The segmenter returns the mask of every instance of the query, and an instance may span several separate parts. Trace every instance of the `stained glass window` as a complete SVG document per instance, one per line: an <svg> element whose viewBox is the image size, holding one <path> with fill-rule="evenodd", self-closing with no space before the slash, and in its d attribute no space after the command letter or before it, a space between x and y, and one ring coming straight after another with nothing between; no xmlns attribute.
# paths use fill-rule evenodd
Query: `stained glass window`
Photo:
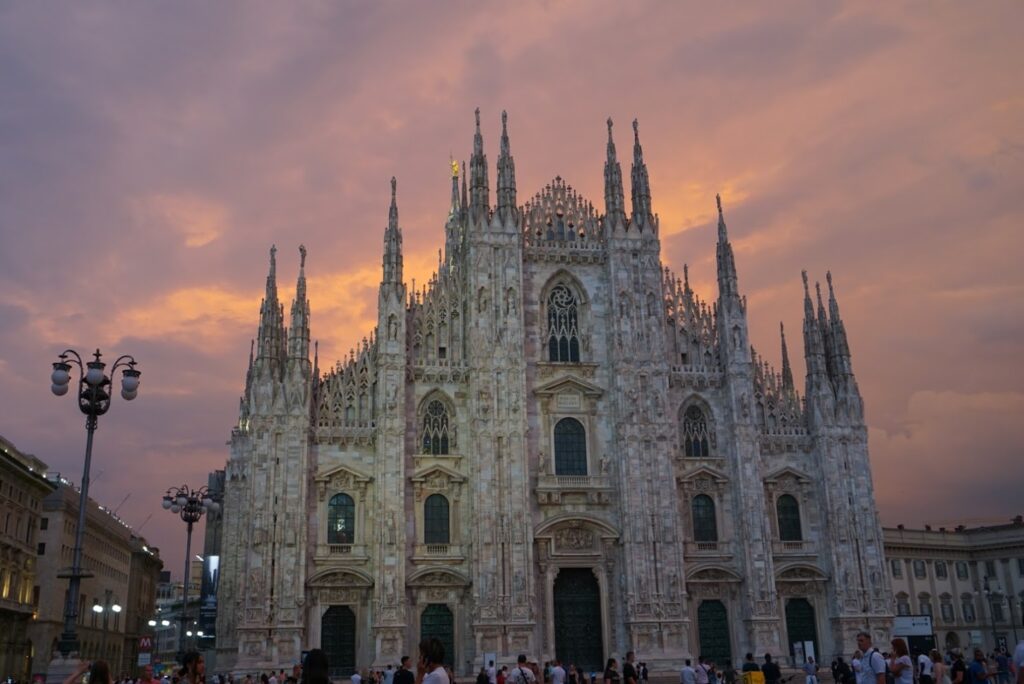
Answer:
<svg viewBox="0 0 1024 684"><path fill-rule="evenodd" d="M548 337L549 361L578 363L580 359L579 347L578 304L577 298L567 286L561 284L554 287L548 299Z"/></svg>
<svg viewBox="0 0 1024 684"><path fill-rule="evenodd" d="M694 534L694 542L717 542L718 540L714 501L708 495L701 495L695 496L691 504L692 510Z"/></svg>
<svg viewBox="0 0 1024 684"><path fill-rule="evenodd" d="M432 400L428 405L423 418L422 440L423 444L423 453L437 455L449 453L449 423L447 410L442 402L438 400Z"/></svg>
<svg viewBox="0 0 1024 684"><path fill-rule="evenodd" d="M354 542L354 530L355 510L354 501L351 496L342 493L332 496L328 506L328 544L350 544Z"/></svg>
<svg viewBox="0 0 1024 684"><path fill-rule="evenodd" d="M698 406L692 405L685 410L682 425L682 432L684 452L686 457L697 458L707 458L710 454L710 436L707 419L703 411Z"/></svg>

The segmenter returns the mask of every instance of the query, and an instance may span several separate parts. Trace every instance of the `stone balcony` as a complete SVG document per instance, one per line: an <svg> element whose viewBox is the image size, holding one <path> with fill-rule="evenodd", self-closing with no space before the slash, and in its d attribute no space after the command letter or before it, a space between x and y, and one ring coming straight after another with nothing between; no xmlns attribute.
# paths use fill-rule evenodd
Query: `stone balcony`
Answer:
<svg viewBox="0 0 1024 684"><path fill-rule="evenodd" d="M465 561L465 556L463 550L459 544L428 544L416 543L414 547L412 560L414 563L433 562L442 562L446 564L461 563Z"/></svg>
<svg viewBox="0 0 1024 684"><path fill-rule="evenodd" d="M317 561L334 561L360 563L364 563L369 560L365 545L361 544L332 544L322 543L317 545L315 557Z"/></svg>
<svg viewBox="0 0 1024 684"><path fill-rule="evenodd" d="M799 541L786 541L772 540L772 553L777 556L815 556L814 546L813 542L805 540Z"/></svg>
<svg viewBox="0 0 1024 684"><path fill-rule="evenodd" d="M543 505L559 505L567 503L582 503L604 505L610 504L611 499L612 485L609 477L605 475L539 475L536 490L538 502Z"/></svg>
<svg viewBox="0 0 1024 684"><path fill-rule="evenodd" d="M714 541L709 542L703 541L686 541L684 547L685 554L689 557L702 557L727 558L733 556L728 542Z"/></svg>

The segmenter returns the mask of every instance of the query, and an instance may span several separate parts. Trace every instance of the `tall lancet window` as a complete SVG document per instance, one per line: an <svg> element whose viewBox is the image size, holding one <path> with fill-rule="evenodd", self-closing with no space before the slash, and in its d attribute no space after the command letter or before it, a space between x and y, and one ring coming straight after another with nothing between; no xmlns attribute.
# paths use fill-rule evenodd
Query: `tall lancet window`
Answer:
<svg viewBox="0 0 1024 684"><path fill-rule="evenodd" d="M579 349L578 300L571 290L566 285L557 285L552 290L548 300L548 335L549 361L578 363L580 359Z"/></svg>
<svg viewBox="0 0 1024 684"><path fill-rule="evenodd" d="M681 429L685 456L693 458L707 458L710 454L710 434L707 417L697 405L691 405L684 412Z"/></svg>
<svg viewBox="0 0 1024 684"><path fill-rule="evenodd" d="M331 498L328 505L328 544L352 544L354 540L354 532L355 510L354 501L351 496L340 492Z"/></svg>
<svg viewBox="0 0 1024 684"><path fill-rule="evenodd" d="M449 453L449 419L447 410L442 402L436 399L429 402L423 417L422 441L424 454L440 455Z"/></svg>

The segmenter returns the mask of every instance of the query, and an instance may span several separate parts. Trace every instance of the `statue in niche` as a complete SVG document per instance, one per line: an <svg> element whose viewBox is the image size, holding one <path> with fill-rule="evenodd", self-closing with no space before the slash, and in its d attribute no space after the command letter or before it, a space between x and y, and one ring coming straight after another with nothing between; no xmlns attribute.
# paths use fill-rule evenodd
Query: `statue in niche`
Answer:
<svg viewBox="0 0 1024 684"><path fill-rule="evenodd" d="M392 545L396 544L396 523L394 511L390 511L387 516L386 521L385 540L387 544Z"/></svg>
<svg viewBox="0 0 1024 684"><path fill-rule="evenodd" d="M599 462L600 471L602 475L608 475L610 471L610 460L606 457L602 457Z"/></svg>

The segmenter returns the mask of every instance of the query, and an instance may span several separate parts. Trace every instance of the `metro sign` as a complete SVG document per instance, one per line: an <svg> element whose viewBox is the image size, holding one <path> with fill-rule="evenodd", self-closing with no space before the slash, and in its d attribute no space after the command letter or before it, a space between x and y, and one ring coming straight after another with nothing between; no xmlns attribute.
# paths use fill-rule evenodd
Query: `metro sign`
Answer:
<svg viewBox="0 0 1024 684"><path fill-rule="evenodd" d="M139 636L138 647L140 652L148 652L152 650L152 636Z"/></svg>

